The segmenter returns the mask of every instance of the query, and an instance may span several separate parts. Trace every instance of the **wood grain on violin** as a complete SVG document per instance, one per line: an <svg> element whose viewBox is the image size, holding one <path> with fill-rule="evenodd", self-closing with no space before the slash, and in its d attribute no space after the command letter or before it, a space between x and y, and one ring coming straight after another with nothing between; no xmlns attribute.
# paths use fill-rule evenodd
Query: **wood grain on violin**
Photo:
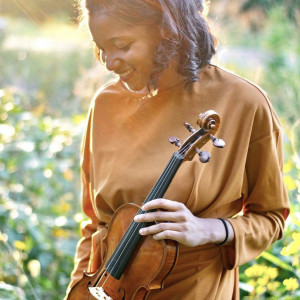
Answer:
<svg viewBox="0 0 300 300"><path fill-rule="evenodd" d="M154 289L159 289L163 288L164 280L175 266L178 255L178 246L176 241L170 240L157 241L150 236L142 237L139 233L139 229L151 225L148 223L138 223L133 220L136 215L150 212L142 211L139 206L132 204L125 204L118 209L113 216L102 244L106 246L106 256L102 265L95 273L84 273L82 279L76 283L70 292L67 298L69 300L90 300L94 299L109 300L135 300L146 299L147 295ZM174 152L168 164L143 203L144 204L152 200L163 197L171 182L182 162L192 160L196 153L198 154L201 162L208 162L210 157L209 153L199 150L211 139L216 147L223 148L226 144L221 140L217 139L213 135L218 129L220 122L219 114L211 110L199 115L197 123L200 127L197 131L190 124L185 123L186 128L193 133L181 144L178 138L172 137L168 140L180 148L178 151Z"/></svg>

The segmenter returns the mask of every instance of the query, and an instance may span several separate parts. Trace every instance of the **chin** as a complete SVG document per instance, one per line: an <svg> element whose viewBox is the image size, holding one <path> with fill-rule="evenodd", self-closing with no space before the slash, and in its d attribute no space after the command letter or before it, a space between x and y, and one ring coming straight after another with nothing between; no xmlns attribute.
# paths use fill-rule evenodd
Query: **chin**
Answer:
<svg viewBox="0 0 300 300"><path fill-rule="evenodd" d="M122 85L127 89L132 92L148 93L147 85L145 84L143 85L131 84L124 81L121 81Z"/></svg>

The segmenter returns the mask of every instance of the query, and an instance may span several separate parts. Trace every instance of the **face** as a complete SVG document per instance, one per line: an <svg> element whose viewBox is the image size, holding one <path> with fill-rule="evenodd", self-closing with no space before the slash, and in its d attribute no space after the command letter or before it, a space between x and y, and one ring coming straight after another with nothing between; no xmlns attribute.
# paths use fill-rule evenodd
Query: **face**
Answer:
<svg viewBox="0 0 300 300"><path fill-rule="evenodd" d="M159 42L159 31L142 25L136 26L125 25L116 18L109 14L98 14L89 18L89 26L92 37L97 46L101 51L101 59L105 64L107 69L115 73L120 76L120 80L128 86L132 91L141 91L146 87L152 71L154 67L153 62L156 50L156 47ZM158 88L162 88L174 79L172 77L178 72L172 71L170 67L169 69L162 72L158 82Z"/></svg>

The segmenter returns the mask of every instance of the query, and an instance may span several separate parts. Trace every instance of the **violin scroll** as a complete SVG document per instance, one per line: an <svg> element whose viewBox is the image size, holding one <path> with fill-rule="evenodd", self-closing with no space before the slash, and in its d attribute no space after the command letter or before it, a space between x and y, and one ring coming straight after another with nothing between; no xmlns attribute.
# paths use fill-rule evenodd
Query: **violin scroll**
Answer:
<svg viewBox="0 0 300 300"><path fill-rule="evenodd" d="M220 118L218 114L215 111L211 110L210 110L203 113L199 114L197 122L197 125L204 130L210 131L210 135L211 133L212 135L216 133L220 125Z"/></svg>
<svg viewBox="0 0 300 300"><path fill-rule="evenodd" d="M215 137L214 135L217 131L220 125L220 116L216 112L212 110L208 110L198 116L197 124L201 128L197 130L190 125L189 123L185 122L184 125L187 129L192 135L184 141L182 145L178 143L179 139L173 137L169 139L170 142L178 146L180 145L179 153L184 156L184 160L192 160L196 153L199 155L199 158L202 163L207 163L210 159L210 153L206 151L202 151L200 150L209 140L213 140L213 145L218 148L224 148L226 143L222 140Z"/></svg>

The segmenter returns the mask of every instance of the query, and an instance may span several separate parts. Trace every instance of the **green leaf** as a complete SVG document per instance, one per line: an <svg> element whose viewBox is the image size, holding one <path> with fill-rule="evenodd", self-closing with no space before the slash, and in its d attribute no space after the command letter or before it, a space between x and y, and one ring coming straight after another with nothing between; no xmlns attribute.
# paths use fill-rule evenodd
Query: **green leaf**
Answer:
<svg viewBox="0 0 300 300"><path fill-rule="evenodd" d="M258 257L262 257L267 260L274 264L283 269L291 272L296 273L296 270L290 265L284 262L279 258L270 253L265 251Z"/></svg>

